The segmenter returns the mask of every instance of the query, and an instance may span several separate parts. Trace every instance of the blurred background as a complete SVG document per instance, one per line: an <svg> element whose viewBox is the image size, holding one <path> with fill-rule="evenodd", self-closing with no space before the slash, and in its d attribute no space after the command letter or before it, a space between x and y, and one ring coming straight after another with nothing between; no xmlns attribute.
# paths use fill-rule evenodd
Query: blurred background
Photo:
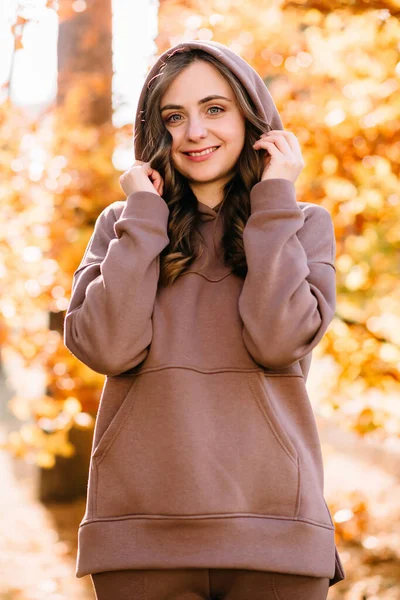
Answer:
<svg viewBox="0 0 400 600"><path fill-rule="evenodd" d="M99 212L113 201L124 199L118 177L133 163L133 122L138 96L146 73L156 56L172 45L186 39L215 40L233 48L255 68L268 86L285 126L299 138L306 165L296 184L298 200L320 204L329 210L334 222L337 244L337 311L328 331L315 351L307 385L321 440L325 470L325 496L335 523L337 543L347 578L329 590L329 600L400 599L400 72L400 0L74 0L2 0L0 6L0 563L0 599L5 600L88 600L94 597L89 577L75 579L77 529L84 512L88 468L94 421L104 378L76 360L62 344L62 328L74 271L82 257Z"/></svg>

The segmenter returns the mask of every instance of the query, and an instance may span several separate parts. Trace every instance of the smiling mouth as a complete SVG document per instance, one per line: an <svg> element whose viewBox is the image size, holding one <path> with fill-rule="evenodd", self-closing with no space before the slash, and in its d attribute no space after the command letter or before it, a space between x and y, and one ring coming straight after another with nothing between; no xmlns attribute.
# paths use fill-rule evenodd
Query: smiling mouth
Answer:
<svg viewBox="0 0 400 600"><path fill-rule="evenodd" d="M202 156L213 153L214 152L219 148L219 146L215 146L215 147L210 148L200 152L184 152L184 154L195 157L200 156Z"/></svg>

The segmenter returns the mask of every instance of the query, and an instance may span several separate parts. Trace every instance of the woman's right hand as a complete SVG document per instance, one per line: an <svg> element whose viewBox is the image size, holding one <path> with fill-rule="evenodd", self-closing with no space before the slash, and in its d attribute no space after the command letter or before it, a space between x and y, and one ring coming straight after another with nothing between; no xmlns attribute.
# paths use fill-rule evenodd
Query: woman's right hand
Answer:
<svg viewBox="0 0 400 600"><path fill-rule="evenodd" d="M119 179L122 188L126 196L138 191L148 191L162 196L164 185L163 180L159 172L150 167L150 162L145 162L136 160L131 168L121 175Z"/></svg>

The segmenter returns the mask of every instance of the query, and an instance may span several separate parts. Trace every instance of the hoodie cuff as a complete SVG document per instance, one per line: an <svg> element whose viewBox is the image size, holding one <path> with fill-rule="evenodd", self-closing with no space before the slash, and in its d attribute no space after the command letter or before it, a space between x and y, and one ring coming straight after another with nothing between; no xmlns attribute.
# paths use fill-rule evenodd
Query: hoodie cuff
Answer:
<svg viewBox="0 0 400 600"><path fill-rule="evenodd" d="M264 209L286 208L291 209L295 207L301 210L297 203L296 198L295 185L287 179L281 178L263 180L254 185L250 192L251 212Z"/></svg>

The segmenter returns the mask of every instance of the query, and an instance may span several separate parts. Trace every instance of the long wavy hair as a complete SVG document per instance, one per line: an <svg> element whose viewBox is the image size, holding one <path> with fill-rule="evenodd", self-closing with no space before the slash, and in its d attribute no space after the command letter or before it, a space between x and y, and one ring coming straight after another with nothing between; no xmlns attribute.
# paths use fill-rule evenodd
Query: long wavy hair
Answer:
<svg viewBox="0 0 400 600"><path fill-rule="evenodd" d="M235 166L235 174L223 187L223 198L216 217L223 219L224 226L222 239L223 259L239 277L244 278L247 272L247 265L243 242L243 229L250 215L250 190L261 178L265 165L266 150L255 150L252 146L261 134L273 129L258 112L246 89L235 75L220 61L203 50L197 49L186 50L178 49L168 57L161 67L158 73L149 83L141 117L142 126L138 128L136 135L143 152L137 159L148 163L161 174L164 181L163 198L169 207L168 234L170 241L160 255L160 267L159 284L165 287L172 284L197 259L202 255L204 247L197 243L196 233L200 217L197 210L197 199L190 187L186 178L177 171L171 161L172 136L166 128L161 116L160 107L161 98L172 82L184 69L198 59L213 64L230 85L234 93L240 111L245 120L245 144Z"/></svg>

